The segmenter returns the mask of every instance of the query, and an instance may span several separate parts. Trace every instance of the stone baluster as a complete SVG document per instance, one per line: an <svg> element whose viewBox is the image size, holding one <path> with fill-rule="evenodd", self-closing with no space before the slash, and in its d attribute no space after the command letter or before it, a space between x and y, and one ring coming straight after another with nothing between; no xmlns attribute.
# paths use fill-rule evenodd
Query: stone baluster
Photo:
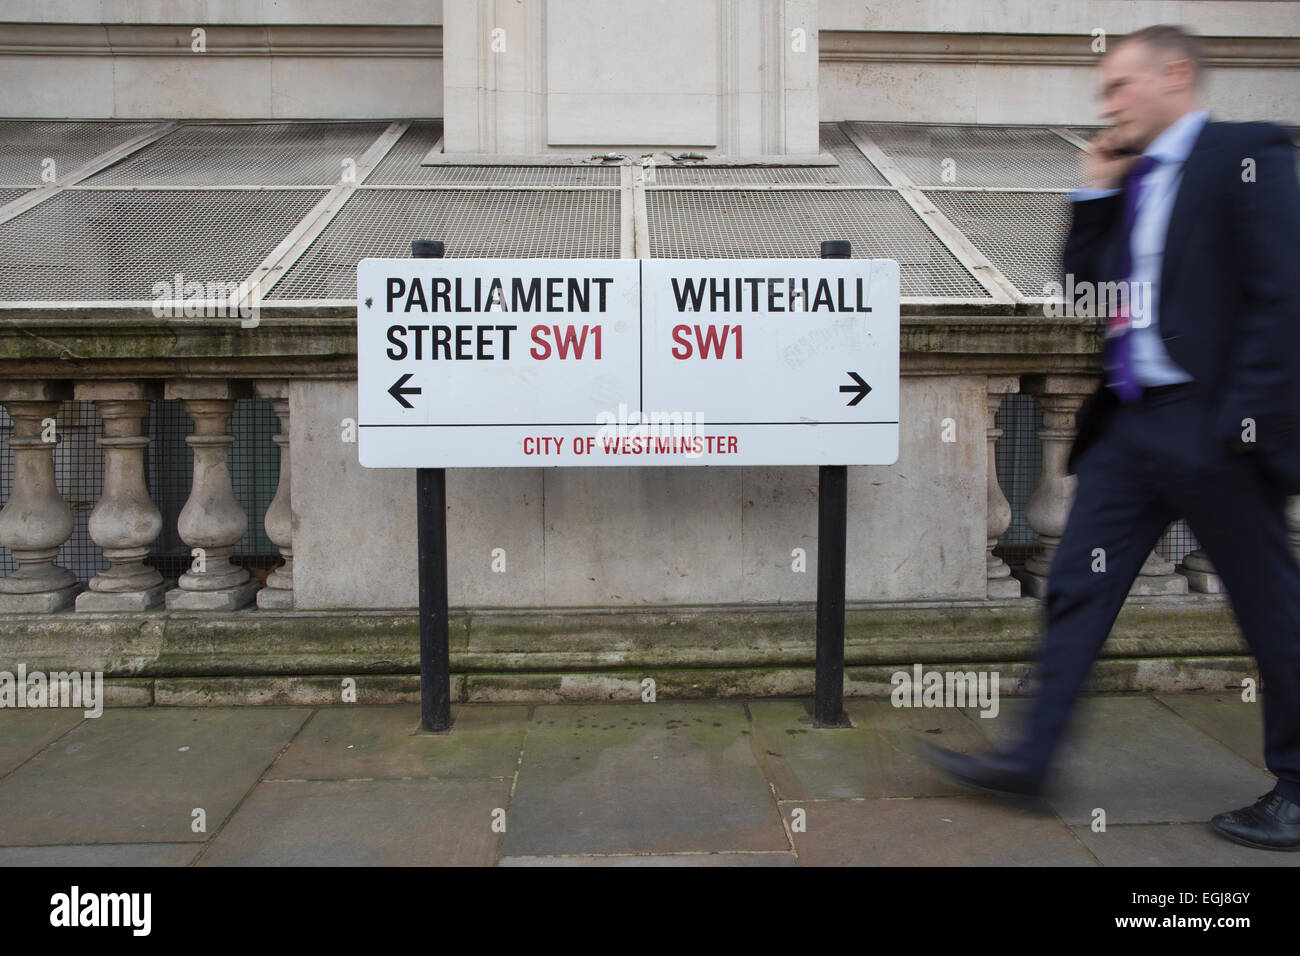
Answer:
<svg viewBox="0 0 1300 956"><path fill-rule="evenodd" d="M88 382L76 386L76 399L94 401L104 425L101 441L105 463L102 493L90 516L87 528L92 539L101 547L111 566L91 579L88 590L76 598L77 611L141 611L162 603L166 587L160 571L143 563L163 524L161 513L147 493L144 469L144 453L150 439L143 434L142 421L157 390L137 382Z"/></svg>
<svg viewBox="0 0 1300 956"><path fill-rule="evenodd" d="M69 607L83 588L73 572L54 563L61 545L70 538L76 525L72 511L57 489L53 453L60 436L55 423L61 401L71 397L71 389L61 384L42 382L0 382L0 400L13 422L13 483L9 500L0 514L0 544L10 548L20 567L0 580L0 611L50 613Z"/></svg>
<svg viewBox="0 0 1300 956"><path fill-rule="evenodd" d="M1072 506L1077 478L1066 473L1069 452L1076 434L1076 415L1085 398L1095 390L1097 380L1095 376L1061 374L1026 376L1024 390L1036 397L1043 410L1043 426L1038 433L1042 443L1042 465L1039 483L1027 502L1026 518L1040 539L1042 550L1027 561L1020 578L1026 592L1040 598L1045 596L1048 573Z"/></svg>
<svg viewBox="0 0 1300 956"><path fill-rule="evenodd" d="M1177 573L1174 564L1161 556L1153 549L1144 562L1128 593L1135 595L1186 594L1188 590L1188 579L1182 575Z"/></svg>
<svg viewBox="0 0 1300 956"><path fill-rule="evenodd" d="M1204 549L1198 549L1187 554L1177 568L1178 572L1187 579L1190 590L1206 593L1223 593L1225 589L1208 556Z"/></svg>
<svg viewBox="0 0 1300 956"><path fill-rule="evenodd" d="M998 478L996 460L996 442L1004 432L996 426L996 416L1006 394L1020 391L1019 378L1012 376L990 376L987 381L986 395L988 416L987 439L987 524L986 563L987 598L1017 597L1021 596L1021 586L1001 557L993 554L999 538L1010 525L1012 517L1011 507L1002 490Z"/></svg>
<svg viewBox="0 0 1300 956"><path fill-rule="evenodd" d="M226 457L235 437L225 433L236 399L227 382L181 381L166 383L166 397L182 400L186 413L195 421L196 432L185 440L193 450L194 463L192 489L176 523L180 538L194 550L192 567L178 578L177 587L165 593L167 609L196 610L234 610L252 602L259 585L247 570L231 563L230 556L247 529L246 514L234 495Z"/></svg>
<svg viewBox="0 0 1300 956"><path fill-rule="evenodd" d="M280 432L271 437L280 450L279 477L276 492L267 509L264 521L267 536L278 548L284 559L284 564L273 571L266 580L266 586L257 593L257 605L262 608L287 609L293 607L292 509L290 463L290 418L287 382L259 382L255 388L259 395L270 400L280 423Z"/></svg>

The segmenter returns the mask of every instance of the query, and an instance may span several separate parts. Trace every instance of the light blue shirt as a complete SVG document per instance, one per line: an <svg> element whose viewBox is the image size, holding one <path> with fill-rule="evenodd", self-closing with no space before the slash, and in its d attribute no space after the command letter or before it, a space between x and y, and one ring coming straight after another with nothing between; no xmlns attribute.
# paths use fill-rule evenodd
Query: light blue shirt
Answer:
<svg viewBox="0 0 1300 956"><path fill-rule="evenodd" d="M1166 234L1185 161L1208 118L1208 110L1187 112L1162 132L1143 153L1158 160L1157 164L1145 177L1130 241L1134 300L1129 303L1132 316L1132 353L1136 377L1145 387L1191 381L1192 377L1169 357L1160 335L1158 321L1159 285ZM1117 194L1117 189L1077 189L1069 197L1075 201Z"/></svg>

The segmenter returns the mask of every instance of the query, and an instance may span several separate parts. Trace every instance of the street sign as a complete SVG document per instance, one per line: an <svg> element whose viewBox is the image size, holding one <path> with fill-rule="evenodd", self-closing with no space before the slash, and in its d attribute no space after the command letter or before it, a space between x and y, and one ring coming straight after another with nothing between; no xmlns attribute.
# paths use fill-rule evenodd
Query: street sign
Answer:
<svg viewBox="0 0 1300 956"><path fill-rule="evenodd" d="M408 468L565 466L893 464L897 459L899 406L899 270L894 260L830 259L614 259L364 259L358 265L358 377L359 459L363 466Z"/></svg>

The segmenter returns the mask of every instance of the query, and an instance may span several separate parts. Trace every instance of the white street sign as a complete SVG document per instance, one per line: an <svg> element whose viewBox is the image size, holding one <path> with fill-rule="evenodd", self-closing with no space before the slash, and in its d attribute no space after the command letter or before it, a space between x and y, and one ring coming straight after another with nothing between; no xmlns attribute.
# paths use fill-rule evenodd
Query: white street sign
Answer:
<svg viewBox="0 0 1300 956"><path fill-rule="evenodd" d="M897 459L899 406L899 270L895 260L750 259L363 259L358 266L358 366L359 460L366 467L513 467L568 466L893 464Z"/></svg>

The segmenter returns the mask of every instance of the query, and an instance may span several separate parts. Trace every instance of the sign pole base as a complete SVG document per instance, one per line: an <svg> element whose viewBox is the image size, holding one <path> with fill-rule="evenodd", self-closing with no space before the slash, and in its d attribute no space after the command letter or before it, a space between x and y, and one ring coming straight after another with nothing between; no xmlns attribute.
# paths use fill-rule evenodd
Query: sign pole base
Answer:
<svg viewBox="0 0 1300 956"><path fill-rule="evenodd" d="M418 530L421 720L421 727L427 731L445 731L451 728L450 701L449 629L447 575L445 469L417 469L417 518Z"/></svg>
<svg viewBox="0 0 1300 956"><path fill-rule="evenodd" d="M847 467L842 465L819 467L818 566L815 700L814 722L816 726L833 727L850 726L843 710L847 496Z"/></svg>

